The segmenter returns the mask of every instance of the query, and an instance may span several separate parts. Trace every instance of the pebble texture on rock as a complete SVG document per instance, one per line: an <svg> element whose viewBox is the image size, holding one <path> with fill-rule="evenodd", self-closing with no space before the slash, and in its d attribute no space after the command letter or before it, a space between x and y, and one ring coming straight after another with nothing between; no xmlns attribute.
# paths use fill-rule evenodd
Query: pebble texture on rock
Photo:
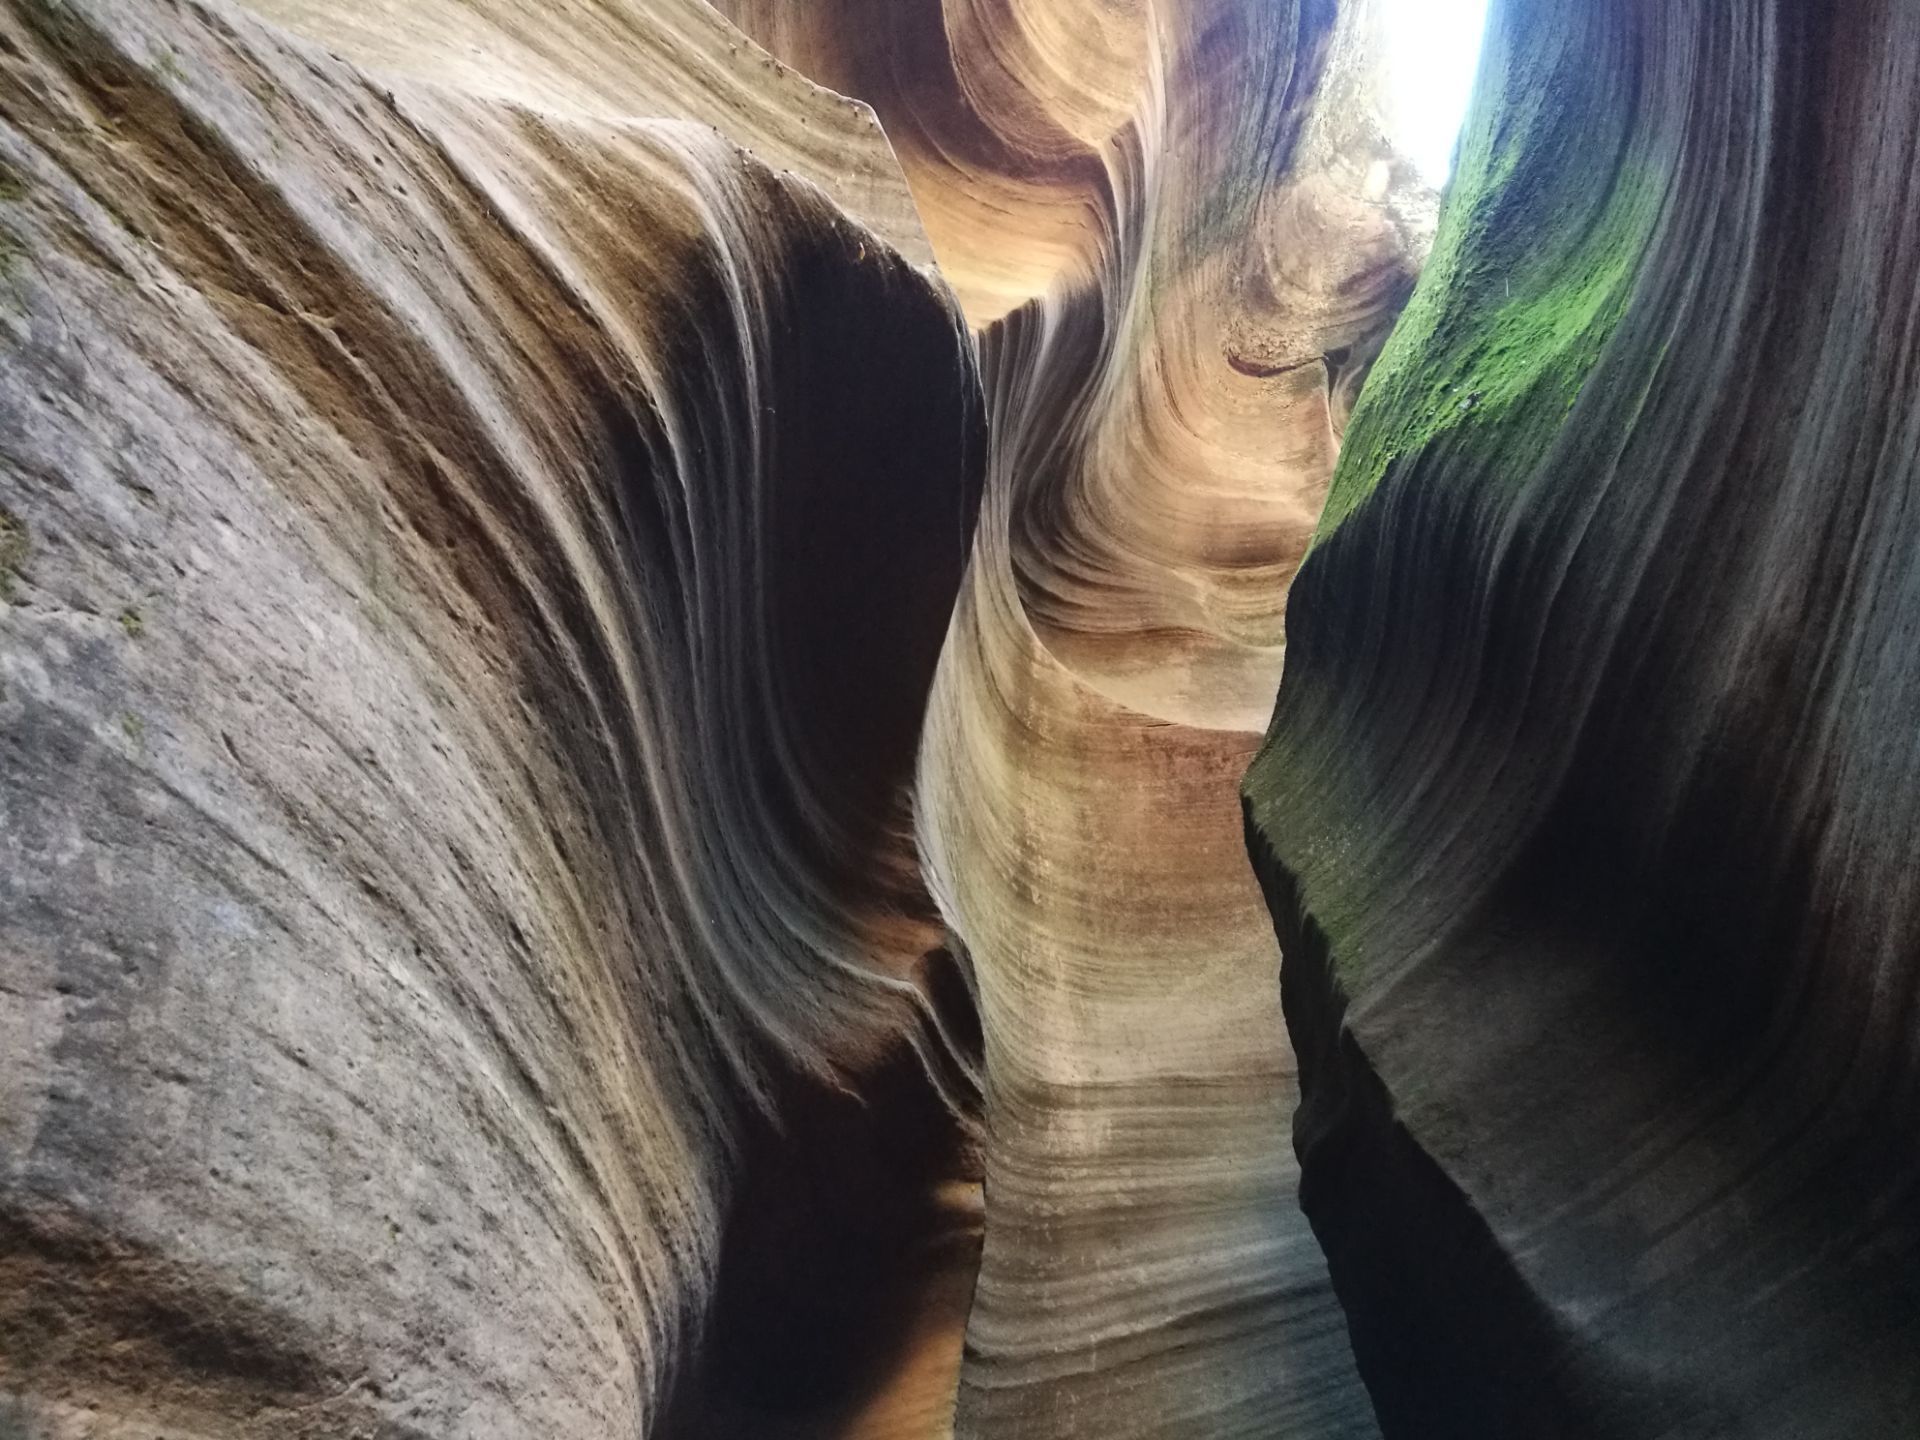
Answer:
<svg viewBox="0 0 1920 1440"><path fill-rule="evenodd" d="M1781 0L1503 0L1433 262L1356 411L1318 538L1291 594L1288 667L1268 744L1245 784L1251 839L1286 951L1285 1005L1302 1070L1303 1201L1325 1248L1386 1433L1425 1440L1563 1437L1910 1437L1920 1432L1920 867L1920 12L1905 4Z"/></svg>
<svg viewBox="0 0 1920 1440"><path fill-rule="evenodd" d="M944 932L918 879L906 798L924 705L965 562L984 461L983 411L970 338L925 254L906 188L867 112L788 74L700 5L652 5L624 31L585 7L470 6L271 6L296 32L224 3L15 0L0 9L0 1430L67 1437L599 1437L655 1433L717 1285L730 1196L762 1114L912 1062L964 1109L968 1066L935 1001ZM648 75L711 68L683 110Z"/></svg>

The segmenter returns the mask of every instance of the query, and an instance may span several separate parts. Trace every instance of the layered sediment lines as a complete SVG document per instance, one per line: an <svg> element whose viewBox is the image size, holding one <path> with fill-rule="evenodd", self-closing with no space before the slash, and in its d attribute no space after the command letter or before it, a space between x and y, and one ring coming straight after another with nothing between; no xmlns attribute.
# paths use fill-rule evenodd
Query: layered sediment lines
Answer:
<svg viewBox="0 0 1920 1440"><path fill-rule="evenodd" d="M967 1437L1365 1436L1373 1426L1319 1253L1296 1206L1287 1132L1294 1078L1278 1008L1272 928L1242 861L1235 787L1268 716L1281 661L1285 590L1317 518L1353 393L1408 291L1423 241L1423 194L1381 141L1368 88L1371 12L1320 5L848 2L803 6L730 0L727 11L797 69L873 104L896 147L939 263L979 329L993 440L974 566L944 654L923 751L918 813L929 878L973 975L986 1036L986 1249L968 1328L956 1427Z"/></svg>
<svg viewBox="0 0 1920 1440"><path fill-rule="evenodd" d="M1920 651L1920 189L1920 15L1896 4L1497 2L1486 71L1432 264L1353 419L1321 532L1291 594L1288 667L1270 737L1246 784L1251 839L1286 947L1285 1004L1301 1066L1303 1187L1386 1432L1407 1437L1910 1436L1920 1413L1920 969Z"/></svg>
<svg viewBox="0 0 1920 1440"><path fill-rule="evenodd" d="M0 8L0 1230L0 1429L91 1436L586 1436L655 1433L726 1275L730 1197L767 1179L789 1135L875 1151L876 1185L911 1188L963 1251L968 1222L934 1191L966 1172L953 1117L971 1082L938 920L918 877L906 800L927 693L968 550L985 446L973 348L946 290L927 274L910 198L866 112L787 73L702 8L268 5L306 39L222 4L23 0ZM918 1149L903 1160L823 1099L897 1073Z"/></svg>

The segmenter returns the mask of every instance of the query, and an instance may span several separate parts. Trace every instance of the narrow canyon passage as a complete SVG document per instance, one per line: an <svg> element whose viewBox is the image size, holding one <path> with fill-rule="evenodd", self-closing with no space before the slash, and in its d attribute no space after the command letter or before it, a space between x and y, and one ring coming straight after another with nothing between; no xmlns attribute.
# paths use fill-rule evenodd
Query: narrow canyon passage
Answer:
<svg viewBox="0 0 1920 1440"><path fill-rule="evenodd" d="M1375 1434L1317 1246L1297 1206L1287 1124L1297 1096L1275 985L1280 959L1269 916L1244 862L1237 786L1265 725L1281 667L1285 587L1317 520L1352 395L1413 282L1432 199L1384 141L1375 112L1380 37L1365 12L1251 11L1239 4L1091 6L1025 11L1025 57L970 46L960 6L737 7L734 15L783 56L872 101L900 152L941 266L978 322L992 449L972 568L935 688L920 765L919 824L929 879L973 967L985 1036L985 1252L967 1331L956 1423L958 1434L1133 1437ZM1060 35L1099 36L1106 89L1096 98L1049 75ZM1218 89L1250 97L1247 114L1221 114ZM926 88L926 75L953 75L951 95Z"/></svg>
<svg viewBox="0 0 1920 1440"><path fill-rule="evenodd" d="M1920 11L1892 0L178 0L0 0L0 1440L1911 1440L1920 1433L1920 61Z"/></svg>

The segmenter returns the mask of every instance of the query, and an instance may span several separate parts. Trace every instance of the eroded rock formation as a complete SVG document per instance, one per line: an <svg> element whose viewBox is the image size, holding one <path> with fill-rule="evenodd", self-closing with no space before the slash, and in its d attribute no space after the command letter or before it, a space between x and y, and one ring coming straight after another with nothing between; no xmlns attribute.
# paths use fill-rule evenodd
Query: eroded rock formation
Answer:
<svg viewBox="0 0 1920 1440"><path fill-rule="evenodd" d="M1909 1437L1920 1422L1915 1010L1920 416L1920 23L1887 0L1497 0L1487 66L1446 217L1380 135L1375 7L1363 0L8 0L0 6L0 1434L881 1440L1220 1437Z"/></svg>
<svg viewBox="0 0 1920 1440"><path fill-rule="evenodd" d="M1286 1009L1301 1060L1303 1201L1329 1254L1363 1369L1389 1434L1422 1437L1911 1436L1920 1425L1920 1212L1916 1212L1920 854L1920 509L1920 13L1900 5L1514 0L1496 7L1482 88L1430 270L1355 414L1326 517L1291 597L1288 667L1269 743L1246 785L1252 836L1286 949Z"/></svg>
<svg viewBox="0 0 1920 1440"><path fill-rule="evenodd" d="M11 348L6 367L9 1026L2 1380L52 1428L170 1426L192 1433L933 1434L967 1434L1366 1433L1371 1426L1320 1258L1292 1203L1272 933L1238 853L1232 796L1276 681L1284 585L1311 532L1352 395L1410 287L1427 201L1381 146L1367 89L1365 8L948 4L727 7L773 54L694 0L537 10L517 0L265 0L239 7L20 0L3 22ZM979 1134L996 1216L976 1296ZM980 331L988 404L944 277Z"/></svg>
<svg viewBox="0 0 1920 1440"><path fill-rule="evenodd" d="M1381 143L1370 92L1371 14L1311 4L734 4L733 13L780 55L875 103L926 220L937 259L981 329L994 446L974 566L946 656L922 763L920 818L930 878L974 969L987 1043L987 1228L957 1417L961 1434L1119 1437L1370 1434L1373 1426L1318 1252L1296 1208L1286 1125L1294 1094L1274 985L1279 955L1241 854L1234 789L1272 706L1286 586L1318 514L1353 391L1406 295L1423 238L1422 193Z"/></svg>
<svg viewBox="0 0 1920 1440"><path fill-rule="evenodd" d="M9 1423L63 1436L603 1436L653 1431L715 1286L729 1197L760 1122L801 1084L845 1088L912 1051L962 1110L969 1066L932 1001L944 934L918 880L906 801L924 703L968 548L985 447L973 348L943 287L907 257L925 244L872 116L789 75L697 3L625 16L513 6L268 7L354 59L230 6L26 0L0 9L0 409L6 566L0 684L0 1377Z"/></svg>

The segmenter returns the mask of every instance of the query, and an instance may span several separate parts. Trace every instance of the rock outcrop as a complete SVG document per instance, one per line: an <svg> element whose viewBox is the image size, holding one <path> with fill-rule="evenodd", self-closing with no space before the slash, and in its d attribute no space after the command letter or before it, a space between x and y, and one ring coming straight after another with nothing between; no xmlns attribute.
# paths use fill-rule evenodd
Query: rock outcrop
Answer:
<svg viewBox="0 0 1920 1440"><path fill-rule="evenodd" d="M1920 1428L1920 1011L1920 648L1920 15L1906 5L1510 0L1496 7L1482 87L1431 266L1355 414L1326 515L1291 597L1288 668L1268 744L1246 784L1251 839L1286 949L1285 1006L1302 1067L1303 1201L1323 1242L1385 1430L1407 1437L1907 1437Z"/></svg>
<svg viewBox="0 0 1920 1440"><path fill-rule="evenodd" d="M968 1246L963 1124L974 1080L941 925L918 878L907 800L923 710L967 555L984 463L983 410L970 337L927 257L908 193L869 112L789 74L701 5L263 4L288 30L227 4L19 0L0 9L0 1296L0 1429L64 1436L584 1436L659 1434L670 1385L698 1391L691 1344L728 1285L729 1196L768 1185L791 1137L836 1137ZM902 1160L833 1109L833 1096L893 1074L919 1152Z"/></svg>

